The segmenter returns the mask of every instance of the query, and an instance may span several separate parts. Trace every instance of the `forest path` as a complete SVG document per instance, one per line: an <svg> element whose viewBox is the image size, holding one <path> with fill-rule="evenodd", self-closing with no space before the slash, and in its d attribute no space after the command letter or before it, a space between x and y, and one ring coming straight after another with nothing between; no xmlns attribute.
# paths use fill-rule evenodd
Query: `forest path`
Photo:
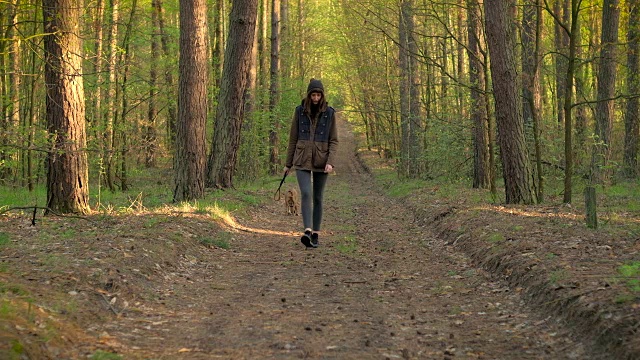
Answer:
<svg viewBox="0 0 640 360"><path fill-rule="evenodd" d="M335 176L330 176L326 192L324 225L319 248L306 250L299 240L300 217L287 216L282 202L270 202L252 211L251 218L241 220L244 230L235 233L230 250L214 258L206 265L195 266L184 259L185 274L167 288L154 308L107 323L103 329L120 343L121 350L142 358L191 359L281 359L298 358L355 359L588 359L588 354L582 345L573 341L568 332L550 318L541 318L524 305L517 289L512 289L471 265L464 256L438 244L429 230L416 224L412 212L400 204L383 197L355 157L355 140L346 123L340 122L340 153ZM295 181L288 181L287 186L295 186Z"/></svg>

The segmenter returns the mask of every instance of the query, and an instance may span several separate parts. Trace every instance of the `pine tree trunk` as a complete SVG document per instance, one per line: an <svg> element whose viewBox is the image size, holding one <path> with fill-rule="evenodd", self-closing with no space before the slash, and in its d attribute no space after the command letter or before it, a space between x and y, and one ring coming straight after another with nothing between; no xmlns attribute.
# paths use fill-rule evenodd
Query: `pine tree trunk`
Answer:
<svg viewBox="0 0 640 360"><path fill-rule="evenodd" d="M117 72L116 74L117 54L117 44L119 16L119 0L111 0L111 16L109 41L108 82L106 93L103 97L107 101L106 109L103 140L103 152L105 181L107 186L111 191L115 191L114 176L115 167L114 166L114 156L115 134L114 127L117 120L117 112L115 108L117 95L116 86Z"/></svg>
<svg viewBox="0 0 640 360"><path fill-rule="evenodd" d="M591 179L592 184L604 184L610 172L606 168L610 159L612 126L615 113L614 105L617 55L620 9L618 0L604 0L603 7L601 42L601 50L598 77L597 96L595 129L596 141L593 150L592 156Z"/></svg>
<svg viewBox="0 0 640 360"><path fill-rule="evenodd" d="M234 175L236 170L241 131L244 113L244 106L243 101L248 79L247 75L250 69L250 63L257 12L257 2L253 0L239 0L234 2L230 16L230 25L228 41L225 52L225 66L223 72L216 116L212 149L208 163L207 186L219 188L232 188Z"/></svg>
<svg viewBox="0 0 640 360"><path fill-rule="evenodd" d="M47 128L50 137L51 145L47 160L47 208L59 213L78 213L85 214L90 211L89 202L88 166L86 150L85 105L82 72L82 42L79 34L75 33L79 27L79 18L82 7L78 0L43 0L43 4L45 67L45 79L47 86L46 108Z"/></svg>
<svg viewBox="0 0 640 360"><path fill-rule="evenodd" d="M489 145L488 119L486 99L485 95L486 89L486 82L484 65L482 61L481 44L482 35L481 10L477 0L467 0L468 41L469 73L471 104L472 138L474 155L473 178L473 188L481 188L486 189L490 186Z"/></svg>
<svg viewBox="0 0 640 360"><path fill-rule="evenodd" d="M172 63L168 59L174 56L170 51L169 46L169 38L166 32L164 22L164 13L162 9L162 0L152 0L152 5L156 14L158 23L158 28L160 35L162 50L162 59L165 66L164 70L165 88L164 92L168 94L167 99L167 115L168 115L166 131L166 143L172 147L174 143L176 132L177 134L177 112L175 99L177 99L172 72L173 68Z"/></svg>
<svg viewBox="0 0 640 360"><path fill-rule="evenodd" d="M129 187L127 168L128 170L129 152L129 133L138 129L138 126L132 126L131 121L128 121L127 115L129 115L128 80L131 67L130 62L130 46L132 37L133 25L136 19L136 15L138 0L132 0L129 20L126 25L126 30L123 39L121 58L121 62L123 69L122 81L120 85L121 91L121 113L120 118L122 123L118 128L114 129L120 140L119 144L120 152L120 187L122 191L127 191Z"/></svg>
<svg viewBox="0 0 640 360"><path fill-rule="evenodd" d="M580 41L577 37L579 24L580 0L571 0L571 11L568 22L565 25L569 23L569 29L568 62L565 77L565 89L563 106L564 130L564 155L565 159L564 188L563 202L569 204L572 200L572 181L574 160L573 157L573 136L572 115L573 93L573 87L575 70L577 41Z"/></svg>
<svg viewBox="0 0 640 360"><path fill-rule="evenodd" d="M279 93L280 61L280 8L279 4L280 0L272 0L271 4L272 8L271 25L271 48L270 77L269 100L269 112L272 116L271 120L272 126L269 133L269 146L270 156L269 160L270 168L270 174L275 175L279 170L280 161L279 156L279 137L280 121L275 116L275 108L278 103L280 94Z"/></svg>
<svg viewBox="0 0 640 360"><path fill-rule="evenodd" d="M556 103L557 122L560 128L565 122L565 112L563 111L563 107L566 91L567 58L568 49L567 51L569 40L568 35L559 22L555 21L554 29L556 52L557 52L554 57L555 63ZM563 23L568 25L568 16L569 12L568 5L569 0L555 0L554 5L554 13L557 19L562 19Z"/></svg>
<svg viewBox="0 0 640 360"><path fill-rule="evenodd" d="M173 202L189 201L204 197L206 166L206 143L205 128L207 115L208 55L207 51L206 0L180 0L180 44L178 118L176 141L176 148L174 160L175 182L173 197Z"/></svg>
<svg viewBox="0 0 640 360"><path fill-rule="evenodd" d="M523 10L522 29L521 36L523 44L522 53L522 70L523 85L522 89L523 97L523 112L525 128L525 136L528 143L532 144L535 156L535 168L537 182L536 187L536 194L537 202L542 202L544 190L541 157L540 130L541 121L540 120L541 107L540 86L540 69L541 57L540 50L542 19L542 13L540 4L538 0L528 0L524 6Z"/></svg>
<svg viewBox="0 0 640 360"><path fill-rule="evenodd" d="M21 100L20 91L22 79L21 70L21 63L22 53L20 50L20 33L18 28L19 20L18 8L20 5L20 0L13 0L10 7L8 29L6 36L10 43L8 48L9 58L9 68L8 105L7 113L9 126L14 132L18 129L21 122ZM20 162L18 160L18 151L11 153L10 158L15 162L14 169L8 168L10 174L17 176Z"/></svg>
<svg viewBox="0 0 640 360"><path fill-rule="evenodd" d="M640 99L637 95L640 94L640 65L639 61L640 53L640 2L637 0L627 0L629 12L627 39L628 48L627 53L627 93L636 95L628 99L626 104L625 121L625 131L624 154L624 175L629 178L638 178L638 152L640 133L640 112L639 107Z"/></svg>
<svg viewBox="0 0 640 360"><path fill-rule="evenodd" d="M495 99L496 119L501 158L503 166L503 175L505 184L506 202L510 204L520 203L531 204L535 201L530 183L531 175L524 133L524 125L521 102L519 95L520 90L516 66L516 48L513 12L509 0L485 0L484 5L486 17L486 29L491 61L491 72Z"/></svg>
<svg viewBox="0 0 640 360"><path fill-rule="evenodd" d="M149 96L147 116L147 122L144 127L143 139L144 157L144 162L146 167L151 168L156 167L157 163L156 155L157 151L157 133L156 122L158 115L158 107L157 103L158 89L158 76L157 69L159 65L160 51L160 42L157 34L153 34L151 38L151 42L150 46L151 54L149 74ZM154 29L158 29L158 13L152 8L151 15L151 24Z"/></svg>
<svg viewBox="0 0 640 360"><path fill-rule="evenodd" d="M407 8L408 0L402 0L400 5L398 37L399 41L399 45L398 64L400 72L399 86L400 104L400 126L401 132L399 173L403 177L409 177L409 172L412 154L410 144L410 65L409 60L410 56L408 46L409 36L408 32L406 6Z"/></svg>
<svg viewBox="0 0 640 360"><path fill-rule="evenodd" d="M101 84L103 83L103 62L104 40L104 32L103 27L105 7L104 4L104 0L97 0L96 4L95 13L93 19L93 31L95 35L94 44L93 43L95 57L92 59L93 71L95 75L95 90L98 96L93 96L90 101L92 102L90 120L93 126L89 126L90 138L93 137L100 145L102 136L100 129L103 123L102 108Z"/></svg>

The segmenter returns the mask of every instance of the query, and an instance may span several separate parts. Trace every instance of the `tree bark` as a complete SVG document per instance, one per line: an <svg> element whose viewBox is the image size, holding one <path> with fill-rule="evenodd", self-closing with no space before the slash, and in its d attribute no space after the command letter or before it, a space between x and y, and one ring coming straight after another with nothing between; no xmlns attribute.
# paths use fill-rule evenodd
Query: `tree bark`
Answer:
<svg viewBox="0 0 640 360"><path fill-rule="evenodd" d="M128 81L131 66L130 63L131 54L130 47L134 21L135 23L138 0L132 0L131 5L131 9L128 21L125 28L125 33L123 39L120 64L121 63L123 68L122 79L120 86L121 92L121 106L120 113L121 125L115 129L117 136L120 140L119 144L120 152L120 189L126 192L129 188L128 180L129 142L129 133L133 130L137 130L139 126L133 125L127 121L127 115L129 114Z"/></svg>
<svg viewBox="0 0 640 360"><path fill-rule="evenodd" d="M117 120L117 112L115 108L117 95L116 88L116 83L117 75L116 71L117 57L117 44L119 16L119 0L111 0L111 16L109 40L108 80L106 92L103 96L106 100L107 104L106 112L104 117L103 152L103 161L104 163L102 171L104 172L106 185L111 191L115 191L114 176L114 155L115 135L114 124Z"/></svg>
<svg viewBox="0 0 640 360"><path fill-rule="evenodd" d="M47 159L47 208L59 213L77 213L86 214L90 212L89 201L88 164L86 151L85 106L82 72L82 41L80 35L74 32L79 29L79 19L82 6L78 0L43 0L44 41L45 79L47 86L46 109L47 129L50 137L51 147Z"/></svg>
<svg viewBox="0 0 640 360"><path fill-rule="evenodd" d="M151 37L151 42L150 46L151 54L149 74L149 96L147 116L147 122L144 127L143 139L144 157L144 162L146 167L151 168L156 167L157 163L156 155L157 153L157 133L156 122L158 115L158 107L157 103L158 89L158 76L157 69L159 65L160 53L160 45L159 36L154 32ZM159 29L158 22L158 14L156 10L152 8L151 15L151 25L153 29Z"/></svg>
<svg viewBox="0 0 640 360"><path fill-rule="evenodd" d="M483 38L482 33L482 15L480 6L477 0L467 0L468 41L469 73L471 104L472 138L474 155L473 176L473 188L480 188L487 189L490 185L491 169L489 165L489 130L487 107L485 94L486 90L486 82L484 65L482 59L481 47Z"/></svg>
<svg viewBox="0 0 640 360"><path fill-rule="evenodd" d="M6 36L9 42L8 50L9 55L9 75L8 94L7 98L8 102L7 112L9 128L13 131L20 128L21 116L21 103L20 90L22 81L21 68L21 63L22 53L20 50L20 39L18 26L19 22L19 17L18 8L20 5L20 0L12 0L10 7L8 26ZM14 169L6 167L4 168L9 171L5 175L10 175L17 176L20 162L18 160L18 153L17 151L10 154L9 156L14 162Z"/></svg>
<svg viewBox="0 0 640 360"><path fill-rule="evenodd" d="M209 158L208 167L207 186L221 188L233 188L233 178L236 168L244 110L243 100L248 78L257 12L257 2L253 0L236 0L233 5L230 16L230 25L229 36L224 58L225 66L223 72L220 93L218 99L218 109L216 117L212 150Z"/></svg>
<svg viewBox="0 0 640 360"><path fill-rule="evenodd" d="M162 49L162 58L165 65L164 71L165 87L165 91L168 95L167 114L168 115L166 131L166 142L171 148L174 144L175 136L177 132L177 112L175 100L177 98L174 83L174 79L172 74L173 68L172 62L168 60L174 56L169 49L169 37L167 34L165 27L164 13L162 9L162 0L152 0L152 6L154 7L158 23L158 27Z"/></svg>
<svg viewBox="0 0 640 360"><path fill-rule="evenodd" d="M205 129L207 114L207 90L208 80L206 8L206 0L180 0L180 43L178 117L174 163L175 175L175 185L173 195L173 202L188 201L204 197L206 167L206 140Z"/></svg>
<svg viewBox="0 0 640 360"><path fill-rule="evenodd" d="M611 137L613 121L615 114L614 103L616 74L617 54L620 10L619 5L619 0L604 0L602 18L601 51L598 75L595 131L596 141L593 148L591 172L591 184L604 184L610 172L606 169L611 155Z"/></svg>
<svg viewBox="0 0 640 360"><path fill-rule="evenodd" d="M418 63L416 57L418 50L414 32L415 26L414 4L412 0L404 0L402 4L402 10L406 35L407 59L406 80L409 92L408 95L409 100L408 111L409 132L408 145L410 154L409 165L409 178L419 178L423 173L425 168L422 163L423 153L421 137L423 134L421 114L421 110Z"/></svg>
<svg viewBox="0 0 640 360"><path fill-rule="evenodd" d="M280 164L279 153L279 129L281 128L279 119L275 116L275 108L278 104L279 98L280 56L280 0L272 0L271 5L271 48L269 102L269 112L271 115L271 120L272 126L269 133L269 146L270 156L269 160L270 168L270 174L274 175L278 173Z"/></svg>
<svg viewBox="0 0 640 360"><path fill-rule="evenodd" d="M523 10L522 29L521 36L523 44L522 51L522 76L523 112L525 128L525 136L529 143L532 143L535 156L535 168L537 183L535 187L535 192L538 203L542 202L544 194L544 178L542 174L540 134L540 127L541 123L540 118L541 111L540 80L540 64L542 60L540 47L541 43L542 19L542 14L541 7L538 0L528 0L525 4Z"/></svg>
<svg viewBox="0 0 640 360"><path fill-rule="evenodd" d="M640 2L637 0L627 0L629 19L628 18L627 35L627 85L628 89L627 93L631 95L626 104L625 121L625 131L624 154L623 165L624 163L624 175L629 178L638 178L638 159L637 161L640 133L640 112L639 108L640 98L637 97L640 93L640 65L639 61L640 53Z"/></svg>
<svg viewBox="0 0 640 360"><path fill-rule="evenodd" d="M569 18L568 0L555 0L553 12L557 20L554 27L556 53L554 58L555 60L556 105L557 118L558 124L561 127L566 121L564 117L563 105L567 88L566 87L567 61L567 57L569 42L568 34L563 27L561 21L565 24L568 24Z"/></svg>
<svg viewBox="0 0 640 360"><path fill-rule="evenodd" d="M521 102L519 95L520 90L516 66L515 48L516 49L513 11L510 0L485 0L484 5L486 17L486 29L491 61L491 74L493 83L498 140L503 168L503 176L505 184L506 203L512 204L517 203L532 204L534 200L530 182L531 174L524 134L524 125Z"/></svg>
<svg viewBox="0 0 640 360"><path fill-rule="evenodd" d="M580 6L581 0L571 0L571 9L570 16L563 28L564 30L569 23L568 38L569 36L568 61L565 78L565 89L563 110L564 114L564 141L565 139L564 148L565 166L564 179L564 189L563 202L569 204L572 200L572 181L574 160L573 157L573 138L572 134L573 130L572 121L573 88L576 58L577 38L578 31Z"/></svg>

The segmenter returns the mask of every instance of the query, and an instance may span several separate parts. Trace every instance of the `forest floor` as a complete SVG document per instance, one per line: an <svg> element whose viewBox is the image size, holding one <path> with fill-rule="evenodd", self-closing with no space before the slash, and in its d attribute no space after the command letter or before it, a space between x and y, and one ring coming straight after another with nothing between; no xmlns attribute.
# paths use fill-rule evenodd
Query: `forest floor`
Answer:
<svg viewBox="0 0 640 360"><path fill-rule="evenodd" d="M293 359L640 359L640 287L633 265L640 261L638 232L616 229L616 221L639 226L640 213L610 220L607 230L588 230L576 210L565 206L498 206L472 200L479 191L446 191L437 187L416 189L407 197L390 197L386 193L398 183L375 180L387 164L374 152L358 151L353 135L342 122L339 163L327 186L323 232L317 249L306 250L299 240L301 218L287 215L283 203L271 200L277 184L252 192L228 191L225 196L264 199L230 216L213 216L205 209L167 207L166 211L144 209L142 202L127 215L98 214L83 218L45 216L32 226L29 214L10 213L0 216L0 359ZM632 271L624 278L620 268ZM289 179L285 186L294 186L295 179Z"/></svg>

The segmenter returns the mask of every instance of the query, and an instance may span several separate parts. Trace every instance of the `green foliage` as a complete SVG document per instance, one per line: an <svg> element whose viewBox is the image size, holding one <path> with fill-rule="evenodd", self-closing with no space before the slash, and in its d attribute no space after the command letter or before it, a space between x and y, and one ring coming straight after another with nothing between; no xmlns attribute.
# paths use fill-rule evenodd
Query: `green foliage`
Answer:
<svg viewBox="0 0 640 360"><path fill-rule="evenodd" d="M640 292L640 261L634 261L629 263L622 265L618 268L618 272L623 279L624 279L627 286L631 291L636 292Z"/></svg>
<svg viewBox="0 0 640 360"><path fill-rule="evenodd" d="M487 237L487 241L493 243L495 243L504 242L506 239L504 235L496 232L491 234Z"/></svg>
<svg viewBox="0 0 640 360"><path fill-rule="evenodd" d="M335 246L337 250L341 253L345 254L352 255L356 252L358 247L358 243L356 238L350 235L345 237L337 242Z"/></svg>
<svg viewBox="0 0 640 360"><path fill-rule="evenodd" d="M46 187L41 185L35 187L33 192L29 192L27 188L22 187L4 186L0 186L0 207L19 207L36 206L34 205L43 206L46 204ZM29 211L28 209L23 211Z"/></svg>
<svg viewBox="0 0 640 360"><path fill-rule="evenodd" d="M15 339L11 341L11 351L16 355L22 355L24 352L24 347L20 341L16 339Z"/></svg>
<svg viewBox="0 0 640 360"><path fill-rule="evenodd" d="M14 317L16 313L15 309L8 300L1 299L3 300L0 304L0 318L4 319L8 319Z"/></svg>
<svg viewBox="0 0 640 360"><path fill-rule="evenodd" d="M232 234L227 232L223 232L214 237L206 237L200 238L199 242L205 246L216 247L227 250L231 248L230 242Z"/></svg>
<svg viewBox="0 0 640 360"><path fill-rule="evenodd" d="M98 350L88 357L90 358L88 359L95 360L120 360L124 358L120 355L109 352L107 352L102 350Z"/></svg>
<svg viewBox="0 0 640 360"><path fill-rule="evenodd" d="M604 191L607 197L607 205L616 210L640 213L640 182L623 182L605 188Z"/></svg>
<svg viewBox="0 0 640 360"><path fill-rule="evenodd" d="M0 281L0 294L13 294L19 296L25 296L28 294L23 288L18 285L14 284L9 284Z"/></svg>
<svg viewBox="0 0 640 360"><path fill-rule="evenodd" d="M550 252L545 255L545 258L548 260L553 260L558 257L557 256L555 253Z"/></svg>
<svg viewBox="0 0 640 360"><path fill-rule="evenodd" d="M549 280L552 285L557 285L562 281L566 279L568 275L566 271L567 270L561 269L552 272L549 276Z"/></svg>
<svg viewBox="0 0 640 360"><path fill-rule="evenodd" d="M9 244L10 242L10 235L4 232L0 232L0 247L3 247Z"/></svg>

